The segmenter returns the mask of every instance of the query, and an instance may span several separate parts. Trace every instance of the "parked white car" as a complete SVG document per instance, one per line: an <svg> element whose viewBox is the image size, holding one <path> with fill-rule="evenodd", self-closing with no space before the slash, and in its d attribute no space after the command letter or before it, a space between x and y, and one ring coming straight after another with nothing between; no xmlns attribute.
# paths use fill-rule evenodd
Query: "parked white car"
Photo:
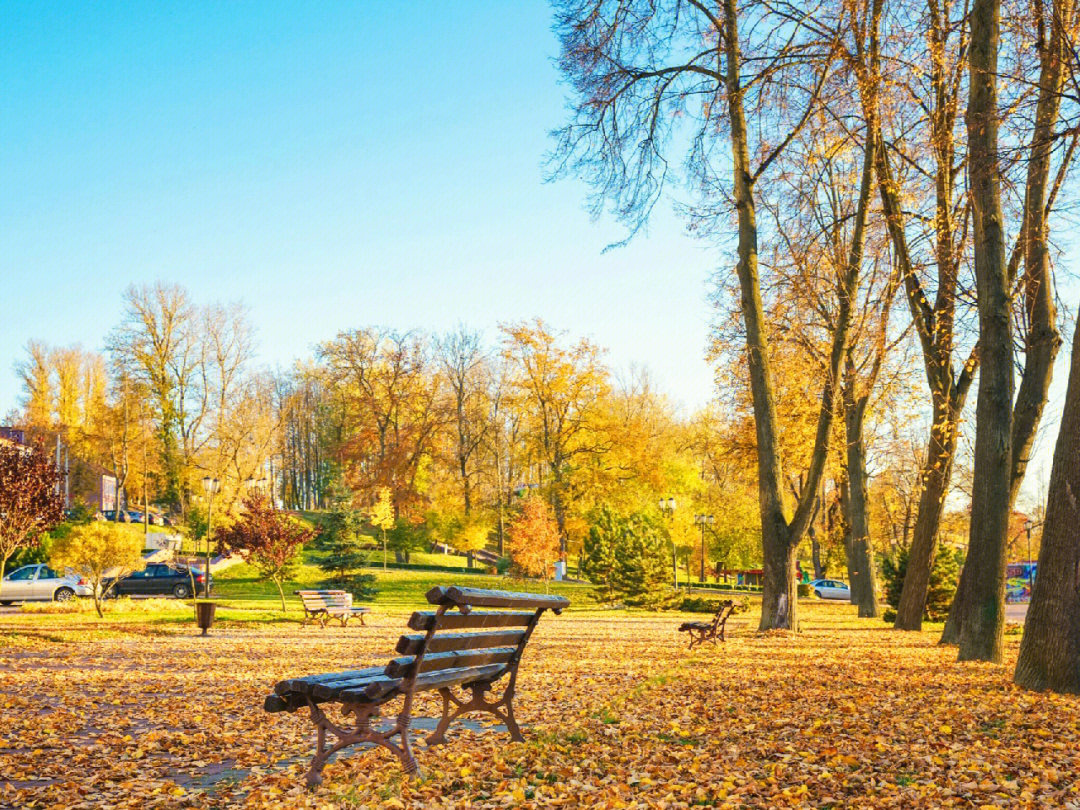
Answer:
<svg viewBox="0 0 1080 810"><path fill-rule="evenodd" d="M823 579L813 581L809 583L813 589L815 596L823 599L850 600L850 591L848 586L845 582L834 580Z"/></svg>
<svg viewBox="0 0 1080 810"><path fill-rule="evenodd" d="M0 583L0 604L9 606L12 602L39 601L66 601L78 596L88 597L93 595L92 589L83 578L73 574L60 574L44 564L31 564L19 568L6 575Z"/></svg>

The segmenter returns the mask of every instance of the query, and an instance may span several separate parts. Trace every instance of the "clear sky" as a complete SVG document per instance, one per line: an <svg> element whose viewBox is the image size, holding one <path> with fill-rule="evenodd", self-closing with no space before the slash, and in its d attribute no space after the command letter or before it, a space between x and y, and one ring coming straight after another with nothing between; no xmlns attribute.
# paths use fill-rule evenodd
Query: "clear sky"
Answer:
<svg viewBox="0 0 1080 810"><path fill-rule="evenodd" d="M202 301L244 301L258 330L261 363L284 367L339 330L373 324L442 331L464 322L494 338L498 322L536 317L607 347L612 367L647 366L662 392L691 409L712 395L712 375L703 358L710 315L707 281L719 260L714 251L688 237L668 206L661 209L650 230L623 249L601 252L624 233L610 218L592 223L583 206L586 189L577 182L544 183L542 165L550 130L564 119L564 90L551 60L556 53L549 8L544 0L438 2L42 4L6 1L0 19L0 304L0 415L16 405L20 391L13 367L30 338L97 349L120 316L122 291L131 283L180 282ZM1038 465L1048 462L1064 389L1064 372L1057 373Z"/></svg>
<svg viewBox="0 0 1080 810"><path fill-rule="evenodd" d="M544 183L543 160L550 130L563 119L563 89L551 58L557 53L548 5L536 2L50 4L6 3L0 26L0 269L4 282L0 328L0 414L15 406L20 393L13 367L29 338L96 349L119 318L124 287L161 279L186 285L197 300L244 301L257 328L262 363L285 366L340 329L376 324L441 332L462 322L495 337L498 322L536 317L607 347L612 367L645 364L671 399L696 408L712 395L711 372L703 359L709 315L707 282L716 254L685 235L668 205L647 235L625 249L601 253L624 233L611 219L593 223L584 208L585 188L577 182Z"/></svg>

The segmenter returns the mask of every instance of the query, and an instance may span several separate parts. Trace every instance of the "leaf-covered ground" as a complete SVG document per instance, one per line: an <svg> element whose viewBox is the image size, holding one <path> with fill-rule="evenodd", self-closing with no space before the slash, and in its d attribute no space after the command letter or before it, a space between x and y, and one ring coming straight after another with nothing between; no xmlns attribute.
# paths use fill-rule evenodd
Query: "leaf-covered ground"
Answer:
<svg viewBox="0 0 1080 810"><path fill-rule="evenodd" d="M687 653L675 614L579 613L544 617L523 662L516 709L528 741L517 745L495 730L459 730L446 748L416 747L425 777L409 783L385 751L362 751L326 766L324 787L310 793L300 786L314 737L304 715L264 715L261 700L280 677L373 664L386 659L405 622L402 613L377 613L366 628L304 628L290 624L227 627L202 640L188 627L131 625L74 639L60 615L28 627L19 615L0 616L0 807L505 807L512 806L683 807L1080 807L1080 698L1025 693L1008 683L1020 636L1009 636L1008 661L1000 666L955 663L955 650L937 648L935 634L895 634L881 623L854 620L847 605L812 605L805 610L801 636L756 635L754 614L739 615L728 644ZM416 714L436 717L435 700L422 699Z"/></svg>

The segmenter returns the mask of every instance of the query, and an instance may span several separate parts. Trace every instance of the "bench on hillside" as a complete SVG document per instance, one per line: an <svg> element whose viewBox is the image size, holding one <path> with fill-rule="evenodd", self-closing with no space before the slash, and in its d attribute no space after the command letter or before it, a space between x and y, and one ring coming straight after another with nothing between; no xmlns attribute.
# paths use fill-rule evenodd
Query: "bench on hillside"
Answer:
<svg viewBox="0 0 1080 810"><path fill-rule="evenodd" d="M725 641L725 631L726 621L734 611L735 605L734 600L724 600L719 603L717 611L711 621L684 622L679 628L679 632L689 632L689 648L692 649L696 645L709 641L716 644L716 640Z"/></svg>
<svg viewBox="0 0 1080 810"><path fill-rule="evenodd" d="M352 595L344 590L298 590L293 593L300 596L305 613L303 625L317 620L321 627L325 628L328 621L332 619L338 619L342 626L346 626L349 618L358 617L364 625L364 615L371 610L366 607L353 607L352 602Z"/></svg>
<svg viewBox="0 0 1080 810"><path fill-rule="evenodd" d="M322 783L321 770L332 753L357 743L370 743L387 748L399 758L408 776L419 770L409 739L412 705L415 693L437 690L442 698L442 716L435 731L426 739L429 745L445 743L445 733L452 721L469 712L488 712L502 721L514 741L524 740L514 717L512 703L521 655L543 612L549 609L558 614L570 604L564 597L450 586L433 588L425 595L436 610L413 612L407 626L416 633L401 635L395 650L402 655L383 666L306 676L280 681L264 702L266 712L292 711L307 707L317 730L316 752L306 777L309 787ZM384 730L372 728L371 723L383 705L399 697L403 699L394 724ZM345 722L329 720L322 704L337 702ZM508 676L500 698L494 700L485 698L495 682ZM467 697L453 694L452 687L460 687ZM327 731L338 739L327 746Z"/></svg>

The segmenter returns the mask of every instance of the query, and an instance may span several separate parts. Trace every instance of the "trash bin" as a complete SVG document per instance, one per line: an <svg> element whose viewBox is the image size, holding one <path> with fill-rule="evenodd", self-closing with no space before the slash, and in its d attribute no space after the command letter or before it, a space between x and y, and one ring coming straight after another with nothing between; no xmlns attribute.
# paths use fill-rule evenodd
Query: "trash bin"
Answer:
<svg viewBox="0 0 1080 810"><path fill-rule="evenodd" d="M554 565L554 581L563 581L566 577L566 561L557 561Z"/></svg>
<svg viewBox="0 0 1080 810"><path fill-rule="evenodd" d="M216 611L216 602L210 601L197 601L195 604L195 609L197 625L202 629L202 636L208 635L208 630L213 624Z"/></svg>

